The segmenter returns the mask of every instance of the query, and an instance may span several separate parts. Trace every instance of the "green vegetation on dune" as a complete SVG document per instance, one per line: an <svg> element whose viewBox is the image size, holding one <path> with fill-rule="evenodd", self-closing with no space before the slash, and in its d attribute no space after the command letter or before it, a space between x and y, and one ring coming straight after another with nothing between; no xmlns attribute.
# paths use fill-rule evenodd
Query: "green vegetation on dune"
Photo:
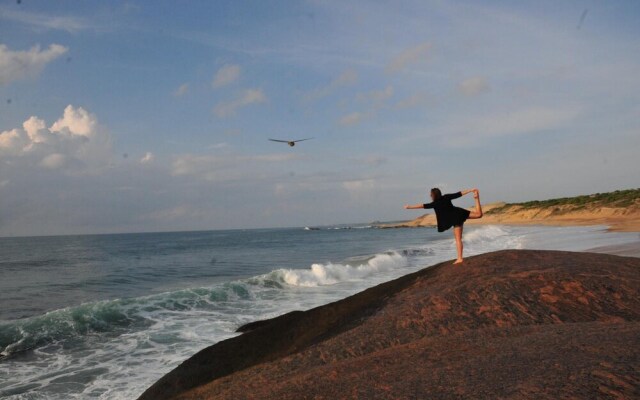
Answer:
<svg viewBox="0 0 640 400"><path fill-rule="evenodd" d="M558 207L569 206L573 209L579 209L587 207L603 207L624 208L632 206L640 203L640 189L629 189L627 190L617 190L613 192L559 198L544 200L538 200L519 203L506 203L505 205L487 211L487 214L498 214L512 207L516 206L522 209L543 209L551 207Z"/></svg>

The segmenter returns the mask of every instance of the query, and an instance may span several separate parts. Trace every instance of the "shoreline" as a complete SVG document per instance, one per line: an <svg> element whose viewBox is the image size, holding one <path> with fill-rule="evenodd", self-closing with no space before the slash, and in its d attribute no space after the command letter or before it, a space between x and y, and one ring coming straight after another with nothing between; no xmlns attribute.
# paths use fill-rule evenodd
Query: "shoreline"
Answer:
<svg viewBox="0 0 640 400"><path fill-rule="evenodd" d="M473 225L484 226L493 225L516 226L544 226L549 227L594 226L604 226L608 232L615 232L640 233L640 221L637 225L634 223L616 223L609 221L564 221L535 220L514 222L515 221L503 222L493 222L495 221L488 222L473 220L467 220L464 225ZM438 227L435 223L431 224L409 225L414 220L409 220L403 222L391 224L385 224L377 225L376 228L383 229L427 228L434 228Z"/></svg>
<svg viewBox="0 0 640 400"><path fill-rule="evenodd" d="M440 261L445 261L448 253L454 251L451 247L452 242L450 234L438 235L434 230L412 231L380 231L377 235L374 230L363 231L363 236L356 235L355 238L380 238L387 250L396 251L414 261L423 255L432 256L437 255L437 258L429 258L423 262L413 262L410 270L404 270L405 266L404 262L391 266L384 264L383 269L392 269L397 271L383 279L377 279L378 271L372 278L368 277L356 280L368 282L372 279L376 279L374 283L368 283L363 287L338 296L332 295L330 300L318 300L313 304L305 302L308 297L304 295L297 297L303 301L295 300L295 293L308 292L304 290L287 291L280 300L286 298L286 301L273 305L269 310L281 310L268 315L281 315L294 309L309 309L316 306L344 299L370 286L385 282L400 276ZM468 228L469 233L474 232L472 242L481 247L469 249L473 254L477 251L488 252L505 247L516 248L520 247L537 248L532 246L536 243L540 244L539 249L546 244L558 243L558 239L569 238L572 245L566 246L562 244L552 245L549 249L580 251L596 246L624 244L637 238L638 234L627 234L607 233L605 227L568 229L544 227L545 226L527 228L490 227L479 226ZM201 313L197 311L192 313L189 307L180 310L180 318L188 328L183 331L198 330L204 334L177 341L177 345L170 343L147 356L149 366L154 367L161 363L155 360L171 359L174 367L185 360L188 356L216 342L226 339L228 334L238 327L249 321L258 321L266 317L264 313L245 312L237 319L233 313L222 316L216 312L215 316L200 319ZM138 356L138 351L130 352L125 349L120 350L118 339L106 339L104 349L110 351L109 358L98 361L110 374L115 373L121 368L111 360L125 359L132 363L129 372L129 378L112 377L112 387L127 393L126 398L135 398L146 388L166 373L169 370L155 371L154 376L148 376L134 361ZM14 364L21 356L3 361L4 365L4 371L12 371L10 380L11 388L17 387L19 389L23 383L32 382L40 382L39 374L45 374L45 370L41 372L31 362ZM134 301L137 305L131 307L116 301L94 309L96 313L86 314L82 311L84 320L98 318L98 321L102 321L102 310L111 310L107 315L113 315L112 310L119 315L128 315L136 319L140 314L136 311L132 315L129 311L135 308L140 309L140 302ZM160 334L165 335L181 335L183 330L147 328L126 328L132 338L140 343L146 343L145 337L156 337ZM73 360L76 353L63 349L64 354L57 352L55 353L70 360L68 365L72 364L77 366L79 373L91 376L93 370L90 364L94 358L90 356L80 356L77 360ZM352 255L357 254L371 254L367 252L355 253L350 244L345 247L349 249L344 257L331 257L335 262L344 264L348 271L353 264L345 264L343 260L353 260ZM312 296L325 296L325 292L334 292L340 288L351 284L342 283L338 285L329 285L327 290L321 288L313 289L309 292ZM218 323L217 320L224 320L227 327L221 331L209 331L210 327ZM511 232L516 236L524 238L531 233L532 241L526 240L502 241L509 237ZM206 293L198 292L210 300L210 292L217 296L220 288L216 286ZM161 299L176 298L171 291L162 297L150 302L154 304L160 304ZM332 238L339 238L337 242L344 242L346 232L342 232L335 235L323 235ZM305 276L309 270L308 264L304 263L302 269L294 270ZM93 336L90 332L85 341L85 333L78 337L82 343L91 341ZM328 262L322 265L321 271L331 272L333 267ZM263 296L255 297L257 308L263 307ZM291 234L291 240L296 240L301 233L296 228ZM374 262L370 265L367 260L365 267L375 269L382 264ZM173 321L173 319L155 315L154 320ZM101 385L88 384L86 392L94 390ZM305 252L303 257L305 261L316 258ZM71 315L78 315L72 310L64 311L64 316ZM176 351L167 349L174 346L182 346L182 350ZM290 303L308 304L308 306L295 305L291 308ZM96 351L102 351L103 345L95 346ZM234 304L229 302L229 309L236 308ZM576 235L567 236L564 232L572 232ZM432 246L427 242L432 239L436 240ZM188 354L184 355L184 348L189 348ZM227 303L223 298L220 307ZM425 246L429 248L422 254L422 250ZM88 307L81 304L79 310ZM343 279L348 279L348 276L340 275ZM387 245L392 240L395 245ZM256 329L259 324L255 324L252 329ZM11 366L20 366L14 370ZM145 297L144 304L149 304ZM364 257L357 260L370 259ZM373 253L379 254L379 249ZM405 254L404 249L410 249ZM220 337L220 332L226 336ZM189 236L183 237L186 241ZM39 324L30 324L31 327ZM316 237L312 232L311 237ZM386 257L386 251L382 257ZM37 373L29 375L33 371ZM44 379L50 379L44 375ZM334 242L332 248L336 247ZM251 329L249 325L245 328ZM48 389L41 391L45 393ZM525 236L520 236L519 232ZM169 311L173 315L174 311Z"/></svg>
<svg viewBox="0 0 640 400"><path fill-rule="evenodd" d="M513 220L505 221L498 219L494 220L490 218L486 221L482 221L488 216L484 215L482 220L467 220L465 223L472 225L490 225L525 226L529 225L550 226L607 226L607 231L614 232L640 232L640 218L629 219L593 218L582 218L578 219L568 218L551 219L527 220Z"/></svg>
<svg viewBox="0 0 640 400"><path fill-rule="evenodd" d="M607 230L613 232L640 232L640 209L636 207L623 208L615 207L603 207L588 209L574 209L565 207L525 208L517 205L511 206L504 203L490 203L483 206L484 216L480 219L469 219L464 223L470 225L507 225L516 226L529 225L552 226L608 226ZM398 223L382 224L377 226L382 229L397 228L436 227L436 218L434 213L428 213L411 220Z"/></svg>
<svg viewBox="0 0 640 400"><path fill-rule="evenodd" d="M471 225L486 226L493 225L516 226L556 226L560 227L583 226L602 226L606 227L607 232L640 232L640 226L635 229L613 229L610 225L597 223L591 223L577 224L564 221L561 223L550 221L525 221L518 223L513 222L509 223L493 223L481 222L477 220L471 220ZM584 252L588 252L640 258L640 234L636 240L631 242L602 246L598 246L582 250ZM436 225L407 225L405 223L395 225L379 226L380 229L408 229L431 228L435 229Z"/></svg>
<svg viewBox="0 0 640 400"><path fill-rule="evenodd" d="M636 241L634 242L604 246L597 247L586 250L586 252L598 253L614 255L620 256L635 257L640 258L640 241Z"/></svg>
<svg viewBox="0 0 640 400"><path fill-rule="evenodd" d="M357 397L362 398L396 398L511 397L562 398L579 392L583 398L598 398L615 393L621 397L633 397L637 380L638 350L627 345L640 337L640 292L634 283L640 276L640 259L596 253L528 250L504 250L470 257L458 267L447 261L378 285L341 300L305 311L295 311L270 319L247 324L239 328L243 334L203 349L149 387L138 399L144 400L233 399L249 395L253 398L278 399Z"/></svg>

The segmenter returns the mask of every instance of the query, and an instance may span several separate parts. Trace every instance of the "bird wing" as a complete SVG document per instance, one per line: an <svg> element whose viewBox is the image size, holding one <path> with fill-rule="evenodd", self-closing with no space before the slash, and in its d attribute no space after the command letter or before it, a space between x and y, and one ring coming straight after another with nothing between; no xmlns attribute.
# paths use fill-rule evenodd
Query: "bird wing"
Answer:
<svg viewBox="0 0 640 400"><path fill-rule="evenodd" d="M312 138L308 138L292 141L295 142L299 142L309 140L314 139L314 137L310 137Z"/></svg>
<svg viewBox="0 0 640 400"><path fill-rule="evenodd" d="M285 143L289 143L289 141L285 140L271 139L270 137L268 140L276 142Z"/></svg>

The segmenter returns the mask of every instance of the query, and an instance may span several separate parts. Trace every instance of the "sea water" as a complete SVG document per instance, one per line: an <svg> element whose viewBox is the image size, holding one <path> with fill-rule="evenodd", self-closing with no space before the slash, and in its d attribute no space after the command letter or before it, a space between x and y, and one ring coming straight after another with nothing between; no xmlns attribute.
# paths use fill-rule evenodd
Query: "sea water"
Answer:
<svg viewBox="0 0 640 400"><path fill-rule="evenodd" d="M0 397L10 399L133 399L166 373L199 350L235 335L238 327L249 322L273 317L292 310L303 310L338 300L380 283L455 257L455 247L451 232L439 234L433 229L377 229L366 226L340 226L317 229L281 229L15 238L0 238ZM609 233L602 227L543 227L469 226L464 229L465 255L471 255L502 249L534 248L538 249L583 250L593 247L637 241L638 234Z"/></svg>

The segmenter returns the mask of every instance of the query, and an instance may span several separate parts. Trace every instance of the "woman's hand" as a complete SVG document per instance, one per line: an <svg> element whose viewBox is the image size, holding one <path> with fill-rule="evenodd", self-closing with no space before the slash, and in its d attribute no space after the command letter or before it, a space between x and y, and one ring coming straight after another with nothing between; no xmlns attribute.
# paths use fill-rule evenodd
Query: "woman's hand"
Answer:
<svg viewBox="0 0 640 400"><path fill-rule="evenodd" d="M477 189L475 188L471 189L461 190L460 192L463 196L468 194L471 193L476 193Z"/></svg>

